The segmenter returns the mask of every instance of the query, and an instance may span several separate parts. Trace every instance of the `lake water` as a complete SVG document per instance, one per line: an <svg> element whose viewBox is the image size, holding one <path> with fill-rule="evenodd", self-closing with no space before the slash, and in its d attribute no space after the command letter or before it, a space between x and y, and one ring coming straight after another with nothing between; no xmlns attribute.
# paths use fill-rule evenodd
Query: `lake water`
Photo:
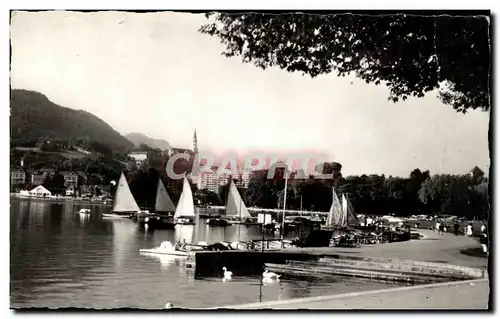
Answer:
<svg viewBox="0 0 500 319"><path fill-rule="evenodd" d="M282 280L276 283L263 285L260 277L236 277L225 283L219 278L194 279L194 268L186 268L182 262L171 257L146 256L139 253L139 249L159 246L162 241L168 240L174 243L184 239L188 242L206 241L210 243L225 240L262 239L260 228L234 225L227 227L210 227L198 219L196 226L179 226L174 230L158 230L151 232L141 230L132 220L102 220L101 213L110 211L110 207L94 206L90 217L82 218L76 212L81 208L90 206L67 203L52 203L41 201L24 201L12 198L10 212L11 249L10 258L11 290L11 308L40 307L58 308L62 307L103 308L134 307L144 309L163 308L168 301L177 307L200 308L323 295L372 289L387 288L389 284L340 277L332 280ZM268 233L267 238L274 236Z"/></svg>

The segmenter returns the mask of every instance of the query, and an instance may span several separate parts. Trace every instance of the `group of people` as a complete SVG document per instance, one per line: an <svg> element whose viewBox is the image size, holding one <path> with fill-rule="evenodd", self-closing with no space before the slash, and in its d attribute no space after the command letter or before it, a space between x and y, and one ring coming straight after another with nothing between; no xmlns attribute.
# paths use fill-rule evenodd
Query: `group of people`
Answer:
<svg viewBox="0 0 500 319"><path fill-rule="evenodd" d="M484 252L487 253L488 251L488 239L487 228L485 224L481 224L480 237L480 242L482 246ZM443 223L441 221L437 221L435 226L435 230L441 235L445 232L447 231L447 226ZM465 235L469 237L473 236L473 227L471 223L470 223L465 227L464 231ZM460 224L456 220L453 225L454 231L455 236L458 236L460 228Z"/></svg>

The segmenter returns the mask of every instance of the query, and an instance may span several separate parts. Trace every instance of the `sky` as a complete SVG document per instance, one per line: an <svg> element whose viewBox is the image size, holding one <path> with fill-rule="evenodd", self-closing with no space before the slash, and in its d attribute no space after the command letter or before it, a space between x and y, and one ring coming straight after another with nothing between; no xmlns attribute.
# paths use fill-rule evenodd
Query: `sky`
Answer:
<svg viewBox="0 0 500 319"><path fill-rule="evenodd" d="M11 88L34 90L44 94L53 102L63 106L89 111L102 119L123 135L132 132L139 132L151 137L165 139L174 147L191 148L194 128L197 132L199 150L222 154L232 150L241 153L251 149L285 152L311 151L327 155L329 160L341 163L343 175L366 174L381 174L406 177L414 169L429 170L433 174L450 173L457 174L466 173L476 165L485 171L489 169L488 133L489 113L475 110L462 115L440 102L434 92L421 99L414 98L398 103L388 102L388 88L366 83L352 76L342 78L332 74L312 78L274 68L263 70L252 65L242 63L240 58L226 58L221 55L224 47L218 40L198 32L199 27L208 21L202 14L180 13L132 13L114 12L84 13L60 12L17 12L11 21Z"/></svg>

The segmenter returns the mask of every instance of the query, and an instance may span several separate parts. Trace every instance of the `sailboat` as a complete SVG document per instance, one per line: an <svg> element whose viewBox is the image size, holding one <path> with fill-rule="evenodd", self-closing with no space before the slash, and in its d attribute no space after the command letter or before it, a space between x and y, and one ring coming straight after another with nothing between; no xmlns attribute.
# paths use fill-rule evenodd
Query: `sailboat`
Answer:
<svg viewBox="0 0 500 319"><path fill-rule="evenodd" d="M226 203L226 216L236 220L240 223L244 222L252 218L252 217L244 203L238 190L232 179L229 186L229 190Z"/></svg>
<svg viewBox="0 0 500 319"><path fill-rule="evenodd" d="M228 192L226 200L226 218L222 219L218 218L209 220L208 224L212 226L226 226L230 224L236 223L240 224L243 223L252 217L244 203L238 190L232 179L230 179L229 183Z"/></svg>
<svg viewBox="0 0 500 319"><path fill-rule="evenodd" d="M149 226L157 228L174 228L175 224L173 214L176 210L175 206L167 192L167 191L160 177L158 181L155 206L155 213L142 213L138 215L137 220L140 225L146 224Z"/></svg>
<svg viewBox="0 0 500 319"><path fill-rule="evenodd" d="M350 210L349 212L349 207L347 197L342 193L342 205L334 189L332 189L332 203L328 217L326 223L325 228L343 228L349 226L353 226L359 224L359 223Z"/></svg>
<svg viewBox="0 0 500 319"><path fill-rule="evenodd" d="M141 211L131 192L123 171L120 177L115 195L113 209L111 214L103 214L102 213L103 217L112 218L130 218Z"/></svg>
<svg viewBox="0 0 500 319"><path fill-rule="evenodd" d="M174 214L174 219L177 224L190 224L194 225L195 212L194 203L193 197L190 185L186 177L184 177L183 185L183 189Z"/></svg>

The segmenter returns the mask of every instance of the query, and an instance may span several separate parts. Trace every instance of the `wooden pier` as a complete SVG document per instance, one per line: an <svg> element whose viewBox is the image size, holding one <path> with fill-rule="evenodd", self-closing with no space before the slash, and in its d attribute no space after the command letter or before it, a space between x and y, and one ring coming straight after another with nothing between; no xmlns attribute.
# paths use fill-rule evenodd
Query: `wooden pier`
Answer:
<svg viewBox="0 0 500 319"><path fill-rule="evenodd" d="M365 278L372 280L380 280L416 284L431 283L484 278L484 271L465 267L449 267L450 265L435 263L422 263L411 261L400 260L396 261L382 260L378 261L370 260L354 260L334 258L321 258L316 261L288 261L284 264L278 264L266 263L265 265L268 270L287 276L312 277L319 276L324 278L326 276L345 276Z"/></svg>

